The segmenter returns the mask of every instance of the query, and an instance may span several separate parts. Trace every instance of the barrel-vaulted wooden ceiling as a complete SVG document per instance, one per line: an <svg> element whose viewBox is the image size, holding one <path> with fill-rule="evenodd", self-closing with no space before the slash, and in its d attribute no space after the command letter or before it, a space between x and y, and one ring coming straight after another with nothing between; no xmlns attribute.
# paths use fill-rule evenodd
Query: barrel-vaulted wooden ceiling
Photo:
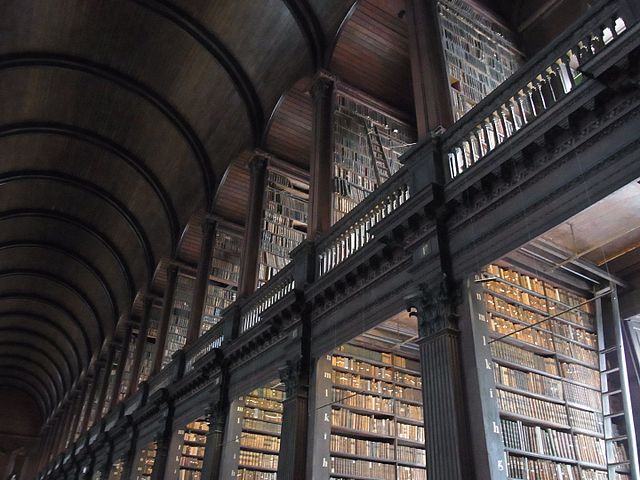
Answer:
<svg viewBox="0 0 640 480"><path fill-rule="evenodd" d="M253 148L261 147L298 166L307 167L311 142L311 101L307 91L310 79L318 68L329 68L342 79L412 116L412 99L404 0L298 0L5 0L0 17L0 317L0 386L22 390L37 399L44 417L56 407L112 337L119 320L130 313L136 294L159 286L164 276L154 275L160 262L175 256L192 263L200 245L196 227L208 210L237 223L244 223L248 184L246 163Z"/></svg>

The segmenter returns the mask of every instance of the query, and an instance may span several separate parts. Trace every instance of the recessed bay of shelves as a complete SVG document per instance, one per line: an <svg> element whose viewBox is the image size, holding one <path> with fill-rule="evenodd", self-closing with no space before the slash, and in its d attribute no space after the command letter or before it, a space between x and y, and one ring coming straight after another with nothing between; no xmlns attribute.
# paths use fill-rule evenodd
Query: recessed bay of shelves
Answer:
<svg viewBox="0 0 640 480"><path fill-rule="evenodd" d="M509 479L606 480L624 480L629 478L622 470L609 477L608 464L626 459L624 447L606 454L605 425L599 356L598 318L592 305L586 298L506 265L490 265L478 280L475 295L477 320L485 327L489 345L501 433L507 461L506 466Z"/></svg>
<svg viewBox="0 0 640 480"><path fill-rule="evenodd" d="M157 446L156 442L152 442L140 451L137 457L137 464L135 470L136 480L150 480L153 472L157 451Z"/></svg>
<svg viewBox="0 0 640 480"><path fill-rule="evenodd" d="M163 367L171 361L173 354L179 350L185 345L191 310L191 305L195 283L195 278L179 273L177 278L176 287L174 295L174 301L169 324L166 339L165 349L162 364Z"/></svg>
<svg viewBox="0 0 640 480"><path fill-rule="evenodd" d="M306 238L307 232L309 189L308 184L298 179L275 170L269 169L265 188L263 222L259 250L258 287L262 286L280 270L288 264L290 260L289 253Z"/></svg>
<svg viewBox="0 0 640 480"><path fill-rule="evenodd" d="M184 430L179 430L178 434L180 438L177 445L178 450L177 455L177 463L176 471L178 480L201 480L203 464L206 446L206 436L209 430L209 423L201 418L187 424Z"/></svg>
<svg viewBox="0 0 640 480"><path fill-rule="evenodd" d="M461 0L439 0L438 9L442 43L449 79L451 100L455 121L460 118L517 70L523 59L511 39L512 35L506 29L472 6Z"/></svg>
<svg viewBox="0 0 640 480"><path fill-rule="evenodd" d="M346 94L339 91L336 95L336 105L333 122L334 138L333 182L332 224L339 220L399 169L401 165L398 158L413 141L413 128Z"/></svg>

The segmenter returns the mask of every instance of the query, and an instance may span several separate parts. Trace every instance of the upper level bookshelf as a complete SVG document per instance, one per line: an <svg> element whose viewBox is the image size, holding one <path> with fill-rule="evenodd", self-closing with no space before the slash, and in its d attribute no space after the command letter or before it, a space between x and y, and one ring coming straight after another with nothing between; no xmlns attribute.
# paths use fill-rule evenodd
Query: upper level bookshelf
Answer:
<svg viewBox="0 0 640 480"><path fill-rule="evenodd" d="M406 150L406 146L414 141L415 135L413 128L390 114L386 113L372 102L368 103L363 99L357 98L342 91L337 91L333 123L334 145L333 180L332 224L340 219L400 168L399 156Z"/></svg>
<svg viewBox="0 0 640 480"><path fill-rule="evenodd" d="M630 478L622 467L610 475L608 465L625 461L627 454L624 441L607 446L605 434L605 411L603 407L602 373L598 353L603 348L598 333L598 324L601 320L586 297L562 288L505 264L488 266L476 286L473 309L479 329L490 352L492 377L489 389L495 392L491 401L496 402L498 416L496 430L500 432L506 459L506 472L509 479L543 478L548 479L626 480Z"/></svg>
<svg viewBox="0 0 640 480"><path fill-rule="evenodd" d="M136 458L135 476L135 480L151 480L157 452L157 442L150 442L145 448L141 449Z"/></svg>
<svg viewBox="0 0 640 480"><path fill-rule="evenodd" d="M438 0L438 9L442 43L449 79L450 91L454 120L459 119L517 70L522 61L522 55L515 46L512 33L484 13L462 0Z"/></svg>
<svg viewBox="0 0 640 480"><path fill-rule="evenodd" d="M176 287L174 295L174 301L169 326L167 332L165 348L162 364L163 367L171 361L172 355L185 345L191 310L191 305L195 283L195 278L179 273L177 279Z"/></svg>
<svg viewBox="0 0 640 480"><path fill-rule="evenodd" d="M175 443L176 453L172 457L172 461L176 460L172 467L174 476L170 478L175 478L179 480L201 480L206 446L207 434L209 431L209 423L203 419L197 419L187 424L184 429L178 429Z"/></svg>
<svg viewBox="0 0 640 480"><path fill-rule="evenodd" d="M257 286L262 286L281 269L290 262L289 253L306 238L307 232L309 193L309 186L307 182L269 166L264 195L263 220L259 251L259 262Z"/></svg>
<svg viewBox="0 0 640 480"><path fill-rule="evenodd" d="M204 304L200 336L221 320L222 313L236 298L240 267L240 258L242 243L242 236L238 233L219 225L216 227L215 240L212 253L211 270Z"/></svg>

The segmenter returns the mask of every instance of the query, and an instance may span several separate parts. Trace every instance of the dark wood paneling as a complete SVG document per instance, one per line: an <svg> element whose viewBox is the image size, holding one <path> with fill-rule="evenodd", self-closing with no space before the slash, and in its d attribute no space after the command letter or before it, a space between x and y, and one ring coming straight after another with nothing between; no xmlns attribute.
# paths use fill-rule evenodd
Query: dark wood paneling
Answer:
<svg viewBox="0 0 640 480"><path fill-rule="evenodd" d="M406 22L397 15L404 10L404 2L400 0L389 2L378 0L365 0L358 3L357 8L342 29L334 53L331 64L331 70L348 83L385 102L409 114L413 110L410 64Z"/></svg>

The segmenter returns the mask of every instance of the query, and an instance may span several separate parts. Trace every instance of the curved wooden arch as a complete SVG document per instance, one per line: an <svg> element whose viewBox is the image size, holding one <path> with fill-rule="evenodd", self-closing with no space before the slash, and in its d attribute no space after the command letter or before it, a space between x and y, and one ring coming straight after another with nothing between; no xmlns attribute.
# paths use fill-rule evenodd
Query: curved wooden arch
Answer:
<svg viewBox="0 0 640 480"><path fill-rule="evenodd" d="M0 330L7 330L17 328L15 327L7 327L3 326L3 321L15 318L22 318L29 319L30 322L36 322L45 326L52 328L66 340L74 355L77 364L81 371L84 364L88 365L90 361L90 354L86 357L85 362L83 362L76 344L73 341L66 330L62 328L54 321L41 316L29 312L16 310L17 311L0 311Z"/></svg>
<svg viewBox="0 0 640 480"><path fill-rule="evenodd" d="M35 370L30 370L26 368L29 365L34 366L39 373L44 373L44 377L37 376L45 387L49 381L48 389L50 388L49 392L54 404L56 404L63 398L64 392L64 386L62 382L55 382L53 374L40 363L35 360L31 357L24 355L13 355L2 352L0 355L0 368L21 368L32 373L35 377L36 375ZM9 360L9 362L3 362L3 358Z"/></svg>
<svg viewBox="0 0 640 480"><path fill-rule="evenodd" d="M66 368L69 378L72 380L80 374L81 369L73 369L68 359L67 352L63 351L62 348L51 339L37 330L30 329L25 326L19 327L4 327L0 326L0 332L4 333L1 337L4 341L6 333L16 333L22 335L26 335L29 337L33 337L53 347L53 348L61 357Z"/></svg>
<svg viewBox="0 0 640 480"><path fill-rule="evenodd" d="M51 379L56 386L57 400L61 400L65 395L67 391L71 388L71 382L66 380L58 364L53 361L52 357L43 350L27 342L10 342L0 341L0 346L4 347L4 351L0 352L0 365L3 364L3 359L14 359L21 364L31 363L39 366ZM11 353L6 351L6 347L18 347L25 349L24 353ZM41 360L45 359L50 363L43 363L37 359ZM47 367L47 366L52 367L53 373Z"/></svg>
<svg viewBox="0 0 640 480"><path fill-rule="evenodd" d="M155 193L163 207L164 213L169 226L172 250L175 250L179 228L179 223L174 205L170 196L154 173L146 167L145 163L139 158L119 144L99 134L87 129L83 129L75 126L56 122L41 123L37 122L24 122L26 123L10 124L0 126L0 138L25 134L36 134L57 135L75 139L92 145L110 153L116 157L122 160L139 174Z"/></svg>
<svg viewBox="0 0 640 480"><path fill-rule="evenodd" d="M136 237L140 247L143 252L148 272L148 279L153 274L153 270L155 263L154 254L147 236L139 221L125 205L107 191L96 185L79 178L57 172L50 171L30 170L24 170L22 171L15 171L0 175L0 187L13 182L39 180L51 181L76 188L99 198L113 208L125 221Z"/></svg>
<svg viewBox="0 0 640 480"><path fill-rule="evenodd" d="M33 294L18 294L4 293L0 295L0 312L2 308L1 303L2 300L31 302L44 305L61 313L80 329L87 348L88 352L93 352L89 335L81 321L63 306L55 301L48 298ZM101 337L97 345L99 345L104 341L104 337Z"/></svg>
<svg viewBox="0 0 640 480"><path fill-rule="evenodd" d="M193 128L181 114L163 97L145 84L113 68L83 58L53 53L40 53L27 52L23 53L0 56L0 69L35 66L47 66L79 71L92 75L115 84L152 104L178 130L193 152L201 171L207 206L210 206L213 196L213 187L215 180L207 151Z"/></svg>
<svg viewBox="0 0 640 480"><path fill-rule="evenodd" d="M326 49L326 44L322 28L315 13L306 0L282 0L294 18L307 43L314 65L314 70L326 67L325 61Z"/></svg>
<svg viewBox="0 0 640 480"><path fill-rule="evenodd" d="M57 211L38 209L19 209L0 212L0 222L17 218L27 217L31 216L51 219L71 225L83 231L93 237L107 249L116 262L124 277L129 295L129 300L133 299L135 291L133 277L122 254L112 242L112 241L84 221L75 217Z"/></svg>
<svg viewBox="0 0 640 480"><path fill-rule="evenodd" d="M238 61L219 38L187 13L175 5L165 0L131 0L141 6L165 18L180 28L210 53L228 74L233 84L245 103L253 132L254 143L258 145L264 126L264 114L259 96L249 77ZM212 206L208 201L208 209Z"/></svg>
<svg viewBox="0 0 640 480"><path fill-rule="evenodd" d="M0 375L0 385L5 386L5 388L11 387L22 391L30 395L31 397L37 404L43 419L46 418L48 411L48 407L44 402L39 391L31 384L24 379L16 376Z"/></svg>
<svg viewBox="0 0 640 480"><path fill-rule="evenodd" d="M55 283L65 289L70 291L74 296L78 297L87 309L91 311L94 318L97 322L99 316L96 308L86 295L70 284L70 283L58 276L47 272L42 272L34 270L19 270L6 270L4 271L0 270L0 278L5 277L20 276L40 278L50 282Z"/></svg>

